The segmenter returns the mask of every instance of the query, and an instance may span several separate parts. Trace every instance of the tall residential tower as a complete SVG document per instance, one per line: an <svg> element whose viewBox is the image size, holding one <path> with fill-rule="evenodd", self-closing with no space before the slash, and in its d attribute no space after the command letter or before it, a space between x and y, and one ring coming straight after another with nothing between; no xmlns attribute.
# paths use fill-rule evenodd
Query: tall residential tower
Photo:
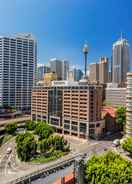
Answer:
<svg viewBox="0 0 132 184"><path fill-rule="evenodd" d="M36 41L32 35L30 34L26 34L22 33L24 34L18 34L12 37L0 37L0 105L2 106L7 105L16 107L19 110L26 111L30 111L31 105L31 93L33 85L33 82L35 85L36 80L35 78L36 74L37 52L37 48Z"/></svg>

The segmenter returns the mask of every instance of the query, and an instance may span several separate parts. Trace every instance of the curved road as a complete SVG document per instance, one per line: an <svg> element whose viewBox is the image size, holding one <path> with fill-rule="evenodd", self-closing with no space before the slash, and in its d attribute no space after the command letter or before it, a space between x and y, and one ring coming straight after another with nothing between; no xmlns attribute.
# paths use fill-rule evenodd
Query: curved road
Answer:
<svg viewBox="0 0 132 184"><path fill-rule="evenodd" d="M16 159L15 146L15 139L12 139L7 143L3 145L0 149L0 184L7 184L8 182L16 179L29 174L40 169L43 169L52 165L55 165L60 162L77 155L79 153L87 153L87 157L91 156L94 153L101 154L99 153L104 152L105 147L106 148L110 148L111 146L111 141L97 141L85 142L78 140L71 140L74 145L74 149L70 154L55 161L47 163L48 164L36 164L26 163L22 163ZM61 171L61 170L51 176L51 175L48 177L42 179L45 181L49 181L49 183L48 183L42 182L46 184L50 184L50 182L52 182L53 178L56 178L57 180L57 176L59 177L63 172L65 173L66 172L67 174L67 168L65 169ZM7 148L10 147L11 147L13 151L9 154L6 154ZM33 184L39 184L41 180L41 179L33 182L31 183Z"/></svg>

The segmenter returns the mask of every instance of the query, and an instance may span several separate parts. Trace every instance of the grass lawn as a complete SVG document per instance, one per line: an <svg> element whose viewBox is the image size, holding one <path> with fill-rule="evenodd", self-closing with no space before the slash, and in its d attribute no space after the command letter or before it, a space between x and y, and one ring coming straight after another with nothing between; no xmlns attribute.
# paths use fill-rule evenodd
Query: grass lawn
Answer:
<svg viewBox="0 0 132 184"><path fill-rule="evenodd" d="M46 163L57 159L67 154L68 153L60 151L56 151L54 152L49 156L44 156L42 155L41 157L41 155L37 157L32 159L31 162L34 163Z"/></svg>

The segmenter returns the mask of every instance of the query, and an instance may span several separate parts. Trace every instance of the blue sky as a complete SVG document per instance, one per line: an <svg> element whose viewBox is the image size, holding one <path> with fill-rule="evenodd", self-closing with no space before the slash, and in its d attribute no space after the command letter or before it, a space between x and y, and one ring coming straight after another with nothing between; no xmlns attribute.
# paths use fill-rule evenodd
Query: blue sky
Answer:
<svg viewBox="0 0 132 184"><path fill-rule="evenodd" d="M38 63L47 63L50 58L55 57L69 60L71 64L76 65L83 66L82 46L86 40L89 45L89 51L88 62L93 62L98 60L100 56L106 56L111 57L112 51L112 43L117 40L120 36L120 32L123 32L124 37L128 39L132 46L132 0L65 0L0 0L0 35L11 35L18 32L32 32L38 41Z"/></svg>

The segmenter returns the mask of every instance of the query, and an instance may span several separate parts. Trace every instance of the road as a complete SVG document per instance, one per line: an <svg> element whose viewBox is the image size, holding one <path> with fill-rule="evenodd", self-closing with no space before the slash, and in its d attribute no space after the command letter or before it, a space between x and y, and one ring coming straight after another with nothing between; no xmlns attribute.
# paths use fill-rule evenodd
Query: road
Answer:
<svg viewBox="0 0 132 184"><path fill-rule="evenodd" d="M38 170L46 168L50 166L58 164L60 162L64 161L77 155L87 153L87 158L88 158L93 154L99 154L103 152L106 147L108 150L111 146L111 141L91 141L87 142L86 140L80 139L75 138L71 137L70 138L66 137L66 138L71 144L71 148L72 150L70 154L63 157L55 161L47 163L48 164L40 164L22 163L18 160L16 159L15 144L15 140L13 139L11 140L7 143L3 145L0 149L0 184L4 184L8 183L8 182L16 179L34 172ZM11 147L13 151L9 154L6 154L7 148L10 147ZM61 171L59 172L56 173L58 174L53 174L52 177L50 176L49 178L55 177L60 176ZM63 172L67 172L64 170L63 170Z"/></svg>
<svg viewBox="0 0 132 184"><path fill-rule="evenodd" d="M30 183L33 184L52 184L60 177L62 177L71 173L74 171L74 165L69 166L71 167L67 167L61 170L56 172L56 173L51 174L43 178L42 177ZM95 154L100 154L104 152L104 149L108 148L107 149L111 146L111 142L101 142L99 143L95 142L90 146L89 147L89 148L84 147L86 148L85 152L83 148L82 154L83 153L85 153L88 155L85 157L85 161L87 161L91 155L97 153Z"/></svg>

